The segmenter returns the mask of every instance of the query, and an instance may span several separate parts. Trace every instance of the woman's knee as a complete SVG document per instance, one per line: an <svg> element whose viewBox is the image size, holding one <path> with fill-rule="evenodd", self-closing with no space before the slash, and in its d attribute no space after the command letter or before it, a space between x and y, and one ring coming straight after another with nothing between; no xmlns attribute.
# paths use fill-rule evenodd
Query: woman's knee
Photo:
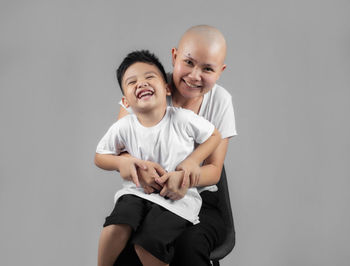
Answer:
<svg viewBox="0 0 350 266"><path fill-rule="evenodd" d="M210 252L210 243L204 233L203 233L198 230L187 230L176 239L175 244L175 252L177 253L182 252L180 253L185 253L190 255L196 253L205 253L209 254Z"/></svg>

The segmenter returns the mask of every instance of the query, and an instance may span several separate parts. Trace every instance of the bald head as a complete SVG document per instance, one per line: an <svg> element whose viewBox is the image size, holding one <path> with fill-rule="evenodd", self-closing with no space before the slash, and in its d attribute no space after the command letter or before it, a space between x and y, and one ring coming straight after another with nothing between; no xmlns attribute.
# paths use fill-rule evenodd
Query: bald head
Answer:
<svg viewBox="0 0 350 266"><path fill-rule="evenodd" d="M207 25L198 25L190 28L184 33L179 42L178 46L178 50L181 50L182 48L190 43L194 43L197 45L201 45L206 47L213 51L217 52L221 59L223 64L226 54L226 43L225 39L223 35L219 30L214 27Z"/></svg>

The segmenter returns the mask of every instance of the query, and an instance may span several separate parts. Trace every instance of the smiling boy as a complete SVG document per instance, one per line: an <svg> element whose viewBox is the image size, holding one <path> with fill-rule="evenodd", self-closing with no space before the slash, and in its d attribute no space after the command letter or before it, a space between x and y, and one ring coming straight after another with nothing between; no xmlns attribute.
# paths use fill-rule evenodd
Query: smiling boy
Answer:
<svg viewBox="0 0 350 266"><path fill-rule="evenodd" d="M147 51L137 51L127 55L117 70L117 76L119 84L124 94L122 100L125 107L131 107L133 114L124 117L113 124L98 144L96 152L96 158L109 158L102 155L118 155L125 151L135 158L159 163L168 172L167 176L184 176L184 172L191 173L198 171L200 163L214 151L221 138L219 133L211 123L188 110L174 107L167 107L166 96L170 94L166 82L166 75L163 67L155 56ZM150 193L140 187L137 181L124 180L122 189L117 192L115 196L116 205L110 216L106 220L100 238L98 260L98 265L113 265L116 258L123 249L132 234L131 241L143 265L167 265L173 257L173 242L189 225L199 223L198 216L201 205L201 199L196 188L188 188L188 184L184 184L187 191L183 198L176 196L172 200L162 197L165 188L159 186L160 193ZM194 150L194 143L201 144ZM110 170L120 168L112 165ZM177 172L180 165L182 170Z"/></svg>

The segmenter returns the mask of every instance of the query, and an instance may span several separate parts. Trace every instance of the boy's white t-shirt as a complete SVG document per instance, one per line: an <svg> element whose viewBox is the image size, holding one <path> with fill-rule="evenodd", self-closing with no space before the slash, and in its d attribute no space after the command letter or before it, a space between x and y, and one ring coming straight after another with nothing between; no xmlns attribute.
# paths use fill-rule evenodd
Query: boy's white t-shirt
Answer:
<svg viewBox="0 0 350 266"><path fill-rule="evenodd" d="M198 115L203 117L212 123L218 130L221 134L222 139L227 138L237 135L235 123L235 118L233 106L232 101L232 97L228 91L216 83L213 88L208 92L204 94L203 101L200 108ZM206 190L213 191L217 191L217 185L208 186L199 188L198 187L198 191L201 192ZM172 106L172 100L171 96L167 96L167 102L168 106ZM120 100L120 104L130 113L132 112L131 108L125 108Z"/></svg>
<svg viewBox="0 0 350 266"><path fill-rule="evenodd" d="M96 152L102 154L113 154L117 155L126 150L133 157L158 163L168 172L175 170L176 166L186 158L194 149L195 143L202 143L210 137L215 128L213 124L189 110L168 106L164 117L158 124L152 127L145 127L140 124L136 116L132 114L124 117L112 125L98 144ZM120 196L127 194L132 194L154 202L178 215L183 218L195 224L199 222L198 216L201 205L201 198L196 188L190 188L182 199L175 201L165 198L156 193L148 194L144 193L143 188L137 188L134 182L123 180L123 188L116 193L114 200L117 201Z"/></svg>

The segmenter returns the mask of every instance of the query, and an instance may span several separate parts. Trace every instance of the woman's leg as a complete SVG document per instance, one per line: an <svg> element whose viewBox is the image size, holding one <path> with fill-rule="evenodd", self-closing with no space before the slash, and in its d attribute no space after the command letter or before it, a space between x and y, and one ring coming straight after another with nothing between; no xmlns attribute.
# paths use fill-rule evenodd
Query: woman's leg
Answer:
<svg viewBox="0 0 350 266"><path fill-rule="evenodd" d="M175 254L173 259L170 264L170 266L200 266L211 265L210 260L210 253L215 247L223 241L225 234L225 226L219 210L217 208L217 192L203 192L201 195L203 202L201 210L199 215L200 219L200 223L196 225L188 227L175 241Z"/></svg>
<svg viewBox="0 0 350 266"><path fill-rule="evenodd" d="M139 245L135 245L135 249L138 256L142 262L143 266L166 266L170 264L168 264L160 260L144 249L140 246Z"/></svg>

